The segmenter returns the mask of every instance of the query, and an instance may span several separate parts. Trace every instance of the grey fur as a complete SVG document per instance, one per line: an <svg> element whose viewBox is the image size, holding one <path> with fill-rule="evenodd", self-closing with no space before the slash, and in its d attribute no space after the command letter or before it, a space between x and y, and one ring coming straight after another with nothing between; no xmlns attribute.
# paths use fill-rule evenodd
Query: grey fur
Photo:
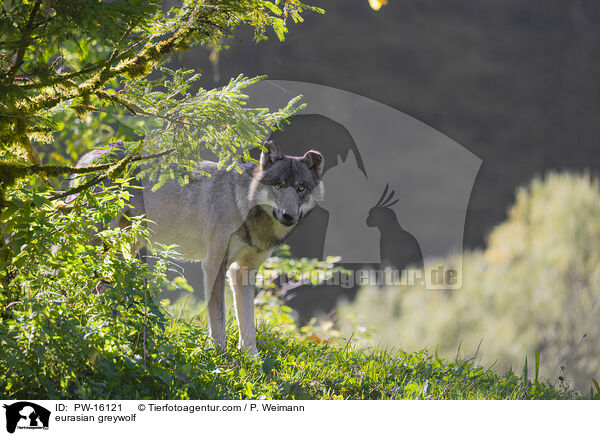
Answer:
<svg viewBox="0 0 600 436"><path fill-rule="evenodd" d="M254 298L255 292L253 276L260 265L322 197L324 192L321 178L323 170L323 156L318 152L311 150L301 157L285 156L272 141L265 143L268 151L261 154L260 165L243 164L243 172L219 170L214 162L201 162L198 168L211 176L195 175L185 187L171 180L154 193L146 187L148 181L142 181L143 192L134 189L133 210L126 213L145 214L152 223L151 241L178 245L183 259L202 261L210 334L216 345L224 347L226 342L225 327L224 282L227 273L234 294L235 308L240 333L239 346L257 355L254 320ZM116 146L111 149L91 152L81 158L78 165L88 165L113 152L117 159L124 156L122 147Z"/></svg>

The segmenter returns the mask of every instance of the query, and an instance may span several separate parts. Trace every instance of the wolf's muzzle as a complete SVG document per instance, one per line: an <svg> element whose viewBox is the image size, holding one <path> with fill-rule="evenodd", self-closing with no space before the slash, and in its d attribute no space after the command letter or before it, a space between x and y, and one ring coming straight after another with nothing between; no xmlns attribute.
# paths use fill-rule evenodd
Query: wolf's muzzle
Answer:
<svg viewBox="0 0 600 436"><path fill-rule="evenodd" d="M282 210L277 210L273 207L273 217L277 220L282 224L286 226L291 226L297 223L298 219L295 217Z"/></svg>

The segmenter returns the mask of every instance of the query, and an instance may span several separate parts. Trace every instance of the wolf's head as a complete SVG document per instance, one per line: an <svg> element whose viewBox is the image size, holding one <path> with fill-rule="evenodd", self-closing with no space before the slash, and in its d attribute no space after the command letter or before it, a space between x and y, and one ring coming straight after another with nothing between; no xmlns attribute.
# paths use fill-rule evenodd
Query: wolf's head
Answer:
<svg viewBox="0 0 600 436"><path fill-rule="evenodd" d="M272 141L268 141L263 144L266 150L261 153L260 164L254 173L250 193L250 199L254 202L261 205L266 212L272 214L275 219L286 226L292 226L298 223L306 213L314 207L317 201L322 199L324 192L323 184L321 180L324 166L324 158L318 151L310 150L302 156L289 156L283 155L277 145Z"/></svg>

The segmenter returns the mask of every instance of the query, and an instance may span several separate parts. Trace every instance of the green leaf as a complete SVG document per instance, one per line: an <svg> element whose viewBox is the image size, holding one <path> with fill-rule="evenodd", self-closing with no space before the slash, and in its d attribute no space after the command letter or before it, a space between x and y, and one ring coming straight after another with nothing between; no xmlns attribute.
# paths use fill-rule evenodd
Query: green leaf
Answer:
<svg viewBox="0 0 600 436"><path fill-rule="evenodd" d="M592 381L596 390L596 399L600 400L600 386L598 382L595 378L592 378Z"/></svg>
<svg viewBox="0 0 600 436"><path fill-rule="evenodd" d="M263 372L268 375L269 374L270 374L274 367L274 363L272 359L267 358L263 360L262 367Z"/></svg>

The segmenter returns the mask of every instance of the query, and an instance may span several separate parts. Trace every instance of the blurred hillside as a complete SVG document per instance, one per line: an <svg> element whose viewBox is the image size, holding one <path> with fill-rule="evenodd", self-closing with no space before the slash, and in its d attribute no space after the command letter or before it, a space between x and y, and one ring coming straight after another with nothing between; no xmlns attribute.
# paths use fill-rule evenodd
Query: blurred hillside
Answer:
<svg viewBox="0 0 600 436"><path fill-rule="evenodd" d="M382 102L417 118L447 135L482 158L483 164L475 184L468 212L465 233L465 247L481 247L490 228L505 218L508 205L514 201L515 188L549 169L599 170L600 150L596 144L600 129L597 119L600 112L600 83L597 79L599 71L600 28L594 25L600 18L600 3L582 0L455 0L392 0L378 12L372 11L367 1L332 0L312 3L326 8L325 16L308 15L303 25L292 25L285 47L274 38L258 46L253 43L250 34L240 33L228 51L221 52L216 68L208 60L208 51L204 49L191 50L173 63L205 70L205 86L220 85L236 74L267 74L269 78L312 82L348 90Z"/></svg>
<svg viewBox="0 0 600 436"><path fill-rule="evenodd" d="M459 353L464 357L474 357L485 367L493 366L501 372L510 369L521 371L527 355L530 371L533 366L535 349L540 352L540 375L555 383L567 384L587 392L593 380L600 377L600 327L598 322L600 307L600 188L597 180L586 176L550 173L544 180L536 179L526 188L518 189L516 204L510 209L509 220L493 229L486 250L472 252L463 257L464 278L463 289L443 292L408 286L362 289L353 303L342 305L337 312L338 321L347 335L366 326L375 332L372 339L376 343L413 350L427 347L445 357L454 357Z"/></svg>

